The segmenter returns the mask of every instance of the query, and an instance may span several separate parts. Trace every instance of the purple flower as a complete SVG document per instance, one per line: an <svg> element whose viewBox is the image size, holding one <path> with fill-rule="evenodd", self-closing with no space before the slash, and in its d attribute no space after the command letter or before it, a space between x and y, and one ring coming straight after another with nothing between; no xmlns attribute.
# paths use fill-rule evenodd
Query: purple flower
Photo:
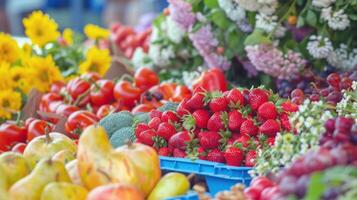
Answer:
<svg viewBox="0 0 357 200"><path fill-rule="evenodd" d="M257 70L252 63L248 60L241 61L242 64L244 69L247 71L248 77L253 77L258 75L258 71Z"/></svg>
<svg viewBox="0 0 357 200"><path fill-rule="evenodd" d="M170 3L169 7L170 11L170 15L175 22L179 24L186 30L188 30L195 22L195 15L192 11L192 7L190 3L186 2L183 0L168 0L169 4Z"/></svg>
<svg viewBox="0 0 357 200"><path fill-rule="evenodd" d="M299 70L306 65L306 60L303 59L300 54L292 51L288 51L285 55L278 49L274 45L262 44L261 45L249 46L246 47L247 56L256 69L274 77L282 79L292 79L293 75L299 73Z"/></svg>

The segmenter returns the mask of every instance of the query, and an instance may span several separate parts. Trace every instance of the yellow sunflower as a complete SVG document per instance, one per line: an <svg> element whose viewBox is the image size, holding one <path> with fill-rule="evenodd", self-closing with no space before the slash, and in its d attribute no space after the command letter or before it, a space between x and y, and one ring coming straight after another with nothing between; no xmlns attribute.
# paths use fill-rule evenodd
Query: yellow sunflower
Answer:
<svg viewBox="0 0 357 200"><path fill-rule="evenodd" d="M58 27L57 23L46 14L45 14L40 11L34 11L29 17L24 19L23 22L25 28L25 32L28 37L30 38L33 43L38 45L42 47L48 43L51 42L56 41L56 40L60 35L61 34L57 31Z"/></svg>
<svg viewBox="0 0 357 200"><path fill-rule="evenodd" d="M108 38L110 33L109 32L107 29L105 29L93 24L87 24L84 29L84 32L88 38L95 40L100 39Z"/></svg>
<svg viewBox="0 0 357 200"><path fill-rule="evenodd" d="M72 30L70 28L66 28L65 30L64 28L63 34L63 38L66 42L68 45L72 45L73 43L73 34L74 34Z"/></svg>
<svg viewBox="0 0 357 200"><path fill-rule="evenodd" d="M10 119L12 113L18 111L21 107L21 97L20 93L7 89L9 90L0 90L0 118Z"/></svg>
<svg viewBox="0 0 357 200"><path fill-rule="evenodd" d="M32 71L31 73L32 77L31 77L34 83L34 86L39 90L43 92L45 92L49 90L51 84L55 81L59 80L63 80L63 78L59 69L55 64L51 56L48 56L44 58L42 57L32 57L29 59L27 64Z"/></svg>
<svg viewBox="0 0 357 200"><path fill-rule="evenodd" d="M13 62L17 60L19 55L20 49L17 43L10 35L6 34L0 32L0 63L3 62L13 63Z"/></svg>
<svg viewBox="0 0 357 200"><path fill-rule="evenodd" d="M33 81L32 76L34 71L33 68L19 66L15 66L10 69L10 75L13 82L17 88L18 88L26 94L32 89L33 85Z"/></svg>
<svg viewBox="0 0 357 200"><path fill-rule="evenodd" d="M96 47L92 47L87 51L86 56L86 60L80 64L79 71L82 74L88 72L96 72L100 74L100 75L104 75L106 73L110 66L111 62L111 57L109 52L110 51L106 49L104 50L99 49Z"/></svg>
<svg viewBox="0 0 357 200"><path fill-rule="evenodd" d="M9 77L10 69L9 64L7 63L4 63L0 64L0 92L1 90L12 89L14 87L14 83L10 76Z"/></svg>

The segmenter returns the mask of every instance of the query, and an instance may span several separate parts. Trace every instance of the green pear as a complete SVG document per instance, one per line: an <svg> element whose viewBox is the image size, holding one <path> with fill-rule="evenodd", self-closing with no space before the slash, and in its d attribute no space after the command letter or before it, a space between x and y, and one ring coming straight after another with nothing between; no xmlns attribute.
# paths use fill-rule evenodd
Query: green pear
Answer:
<svg viewBox="0 0 357 200"><path fill-rule="evenodd" d="M67 149L63 149L65 150L62 150L56 153L52 158L52 160L55 160L63 162L65 165L76 158L76 155L71 151Z"/></svg>
<svg viewBox="0 0 357 200"><path fill-rule="evenodd" d="M65 165L67 171L71 179L72 183L76 184L77 185L83 186L82 181L81 183L81 178L79 174L78 167L78 163L77 159L71 161Z"/></svg>
<svg viewBox="0 0 357 200"><path fill-rule="evenodd" d="M3 167L1 165L0 168L0 200L5 200L9 199L8 194L9 182L8 177Z"/></svg>
<svg viewBox="0 0 357 200"><path fill-rule="evenodd" d="M41 160L36 166L30 174L17 182L9 189L10 199L15 200L40 200L41 194L46 185L53 182L69 182L71 181L63 163L59 161L54 161L50 159Z"/></svg>
<svg viewBox="0 0 357 200"><path fill-rule="evenodd" d="M0 155L0 166L2 166L9 179L8 182L10 186L16 182L29 174L31 170L25 158L21 154L13 152L6 152Z"/></svg>
<svg viewBox="0 0 357 200"><path fill-rule="evenodd" d="M58 200L60 196L60 200L85 200L88 192L84 187L76 185L71 183L61 182L54 182L49 184L48 184L43 191L41 195L41 200Z"/></svg>
<svg viewBox="0 0 357 200"><path fill-rule="evenodd" d="M72 153L75 154L77 148L75 143L68 137L60 133L53 132L51 133L37 137L30 142L29 143L25 149L23 154L25 158L29 163L30 167L33 168L35 167L36 163L42 159L49 159L57 153L62 150L67 150Z"/></svg>
<svg viewBox="0 0 357 200"><path fill-rule="evenodd" d="M159 200L177 196L185 194L189 189L190 185L189 181L185 175L178 173L168 173L160 179L160 180L154 188L150 194L147 200Z"/></svg>

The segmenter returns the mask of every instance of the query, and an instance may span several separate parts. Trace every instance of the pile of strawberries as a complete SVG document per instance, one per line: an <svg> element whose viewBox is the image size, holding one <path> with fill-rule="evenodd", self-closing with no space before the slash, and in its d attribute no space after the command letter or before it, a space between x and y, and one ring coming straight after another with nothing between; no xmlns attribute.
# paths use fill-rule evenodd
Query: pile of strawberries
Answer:
<svg viewBox="0 0 357 200"><path fill-rule="evenodd" d="M186 98L182 100L175 111L168 111L162 112L155 110L150 112L151 119L148 124L141 123L137 124L135 131L138 142L155 147L161 156L167 156L182 157L205 160L223 163L234 166L255 166L256 152L258 148L264 149L274 144L276 133L286 130L290 132L289 113L297 111L298 106L288 100L284 101L270 91L258 88L240 90L235 88L225 92L207 92L198 87L194 92L191 98Z"/></svg>

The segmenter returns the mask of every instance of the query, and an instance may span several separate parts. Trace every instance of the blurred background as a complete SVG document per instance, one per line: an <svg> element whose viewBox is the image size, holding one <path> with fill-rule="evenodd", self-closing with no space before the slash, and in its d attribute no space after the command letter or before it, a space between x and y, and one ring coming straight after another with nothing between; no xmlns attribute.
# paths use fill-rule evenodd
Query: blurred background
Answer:
<svg viewBox="0 0 357 200"><path fill-rule="evenodd" d="M115 22L119 22L126 25L137 26L146 26L156 15L158 13L167 6L167 0L0 0L0 32L10 33L17 36L23 35L23 30L22 19L34 10L42 10L50 15L59 24L60 28L70 27L79 32L83 31L83 26L88 23L96 24L104 27L108 27Z"/></svg>

